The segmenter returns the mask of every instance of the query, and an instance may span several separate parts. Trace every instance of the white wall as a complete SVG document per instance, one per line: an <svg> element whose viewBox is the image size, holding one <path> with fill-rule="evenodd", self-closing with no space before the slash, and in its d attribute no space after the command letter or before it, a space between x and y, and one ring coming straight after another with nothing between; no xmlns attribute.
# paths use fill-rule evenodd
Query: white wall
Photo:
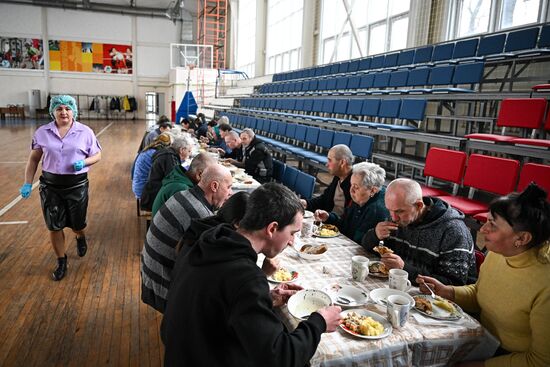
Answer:
<svg viewBox="0 0 550 367"><path fill-rule="evenodd" d="M135 75L114 75L72 72L20 70L0 69L0 106L11 104L28 104L28 91L32 89L41 89L42 103L44 108L48 93L119 95L135 95L138 101L138 118L145 118L145 91L165 92L167 96L165 110L170 111L169 75L170 71L169 48L170 43L178 43L181 26L167 19L139 17L104 13L57 9L22 5L0 4L0 13L2 17L0 24L0 36L43 38L45 53L47 54L47 40L52 39L133 45L134 69ZM48 58L46 54L46 68L48 68Z"/></svg>

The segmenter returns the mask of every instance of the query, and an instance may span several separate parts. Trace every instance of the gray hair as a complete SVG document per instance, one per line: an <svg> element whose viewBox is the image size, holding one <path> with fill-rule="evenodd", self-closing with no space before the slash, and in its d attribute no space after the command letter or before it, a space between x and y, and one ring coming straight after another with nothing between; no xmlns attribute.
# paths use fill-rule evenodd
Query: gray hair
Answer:
<svg viewBox="0 0 550 367"><path fill-rule="evenodd" d="M217 161L207 153L200 153L193 158L190 164L189 170L189 174L193 175L197 175L202 174L208 166L212 165L217 164Z"/></svg>
<svg viewBox="0 0 550 367"><path fill-rule="evenodd" d="M224 115L224 116L219 117L218 122L218 124L220 124L224 123L229 124L229 119L228 117Z"/></svg>
<svg viewBox="0 0 550 367"><path fill-rule="evenodd" d="M192 143L191 142L189 139L183 136L178 136L176 137L175 137L171 145L175 150L180 151L178 150L184 148L188 149L190 148Z"/></svg>
<svg viewBox="0 0 550 367"><path fill-rule="evenodd" d="M329 150L333 152L335 160L345 160L348 166L352 166L354 161L354 157L352 152L349 147L343 144L339 144L334 146Z"/></svg>
<svg viewBox="0 0 550 367"><path fill-rule="evenodd" d="M386 173L384 169L377 164L368 162L360 162L362 163L355 164L352 169L353 174L360 175L362 178L362 186L366 188L372 188L370 187L380 188L384 185Z"/></svg>
<svg viewBox="0 0 550 367"><path fill-rule="evenodd" d="M413 180L406 178L399 178L392 181L388 186L386 190L386 195L394 194L395 196L396 193L402 196L406 202L406 204L412 205L417 202L422 200L422 191L421 187L419 183Z"/></svg>
<svg viewBox="0 0 550 367"><path fill-rule="evenodd" d="M254 131L250 128L246 128L242 130L241 134L245 134L249 136L251 138L249 139L253 139L255 136L255 135Z"/></svg>
<svg viewBox="0 0 550 367"><path fill-rule="evenodd" d="M227 133L226 137L229 137L235 140L236 140L239 138L239 134L236 131L232 130Z"/></svg>

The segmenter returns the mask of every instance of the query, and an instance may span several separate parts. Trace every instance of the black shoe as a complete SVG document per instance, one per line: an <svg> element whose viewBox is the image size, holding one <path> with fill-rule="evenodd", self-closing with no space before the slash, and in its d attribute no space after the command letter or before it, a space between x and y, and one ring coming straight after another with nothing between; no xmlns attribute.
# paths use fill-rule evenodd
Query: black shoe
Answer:
<svg viewBox="0 0 550 367"><path fill-rule="evenodd" d="M77 253L79 257L83 257L86 255L87 251L87 245L86 238L84 237L77 238L79 237L76 238L77 244Z"/></svg>
<svg viewBox="0 0 550 367"><path fill-rule="evenodd" d="M67 270L67 256L65 253L65 256L57 259L58 263L58 265L54 272L52 274L53 280L58 281L62 279L65 275Z"/></svg>

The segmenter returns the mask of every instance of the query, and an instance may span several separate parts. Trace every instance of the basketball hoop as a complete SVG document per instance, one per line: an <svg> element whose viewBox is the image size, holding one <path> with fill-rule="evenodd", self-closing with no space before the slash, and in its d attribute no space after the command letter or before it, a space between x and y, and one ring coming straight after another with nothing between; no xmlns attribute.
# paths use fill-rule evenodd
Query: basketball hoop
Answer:
<svg viewBox="0 0 550 367"><path fill-rule="evenodd" d="M193 63L188 63L187 66L190 71L194 69L195 68L195 64Z"/></svg>

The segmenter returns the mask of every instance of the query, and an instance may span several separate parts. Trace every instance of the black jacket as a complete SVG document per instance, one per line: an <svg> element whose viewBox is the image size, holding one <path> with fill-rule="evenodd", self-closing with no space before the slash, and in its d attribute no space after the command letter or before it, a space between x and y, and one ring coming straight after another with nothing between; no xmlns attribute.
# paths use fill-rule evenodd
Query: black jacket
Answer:
<svg viewBox="0 0 550 367"><path fill-rule="evenodd" d="M181 160L177 151L173 147L169 147L158 151L153 155L151 169L148 181L143 190L140 200L141 210L152 211L152 207L157 194L160 190L162 186L162 181L173 169L177 165L181 164Z"/></svg>
<svg viewBox="0 0 550 367"><path fill-rule="evenodd" d="M334 197L337 186L339 182L339 178L335 176L332 181L330 185L326 188L322 194L318 196L311 199L307 200L307 205L306 209L312 211L319 209L325 210L330 213L334 207ZM352 172L342 181L341 187L344 193L345 199L345 203L344 207L346 208L350 206L352 202L350 191L351 183L350 183Z"/></svg>
<svg viewBox="0 0 550 367"><path fill-rule="evenodd" d="M245 166L245 172L258 181L263 183L271 180L273 169L272 155L266 145L256 137L254 137L248 146L247 145L244 152Z"/></svg>
<svg viewBox="0 0 550 367"><path fill-rule="evenodd" d="M256 264L257 255L248 240L232 229L230 225L222 224L205 232L177 265L168 295L168 302L161 328L161 336L165 346L165 366L210 366L261 367L305 366L314 354L326 325L321 315L313 313L308 320L300 323L294 332L288 332L273 310L267 278Z"/></svg>

